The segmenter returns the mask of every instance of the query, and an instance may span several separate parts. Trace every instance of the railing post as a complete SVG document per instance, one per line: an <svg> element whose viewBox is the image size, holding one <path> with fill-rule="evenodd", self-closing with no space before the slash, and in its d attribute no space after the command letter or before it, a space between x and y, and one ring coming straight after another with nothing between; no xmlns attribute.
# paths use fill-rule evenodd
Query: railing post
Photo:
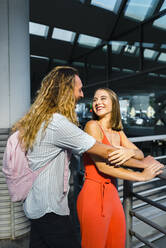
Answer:
<svg viewBox="0 0 166 248"><path fill-rule="evenodd" d="M132 191L133 187L132 182L124 180L123 187L123 195L124 201L123 199L123 204L126 220L126 248L131 248L132 238L130 231L132 228L132 216L130 215L130 211L132 208Z"/></svg>

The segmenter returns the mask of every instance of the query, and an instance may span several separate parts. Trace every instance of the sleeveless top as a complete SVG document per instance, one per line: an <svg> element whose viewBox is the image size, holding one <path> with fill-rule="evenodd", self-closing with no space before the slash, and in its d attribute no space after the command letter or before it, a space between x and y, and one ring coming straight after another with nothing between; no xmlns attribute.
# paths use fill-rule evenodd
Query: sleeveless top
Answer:
<svg viewBox="0 0 166 248"><path fill-rule="evenodd" d="M116 186L117 186L117 180L116 178L105 174L99 171L95 164L88 154L86 152L83 156L84 165L85 169L85 180L88 179L92 180L96 182L105 183L105 182L112 183ZM107 145L111 145L104 131L100 125L99 125L103 134L103 136L102 143ZM120 132L116 131L119 135L121 141L121 137Z"/></svg>

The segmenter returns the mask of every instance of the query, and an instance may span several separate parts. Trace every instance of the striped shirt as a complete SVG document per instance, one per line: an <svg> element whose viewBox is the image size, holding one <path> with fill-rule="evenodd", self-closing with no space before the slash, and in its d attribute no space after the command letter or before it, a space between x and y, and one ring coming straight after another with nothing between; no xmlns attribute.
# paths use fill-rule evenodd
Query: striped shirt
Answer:
<svg viewBox="0 0 166 248"><path fill-rule="evenodd" d="M34 146L32 151L28 151L27 157L29 161L29 165L32 170L35 170L47 164L46 168L41 172L35 181L32 188L27 197L23 205L26 216L31 219L36 219L41 217L47 213L52 212L61 215L69 215L68 199L69 185L69 178L70 174L69 165L70 160L68 158L71 152L80 155L89 149L95 144L96 140L72 123L65 117L62 115L55 113L51 121L46 129L44 133L42 133L43 124L41 127L36 137ZM65 175L67 176L67 189L65 189L64 180L66 180ZM66 174L66 169L68 173Z"/></svg>

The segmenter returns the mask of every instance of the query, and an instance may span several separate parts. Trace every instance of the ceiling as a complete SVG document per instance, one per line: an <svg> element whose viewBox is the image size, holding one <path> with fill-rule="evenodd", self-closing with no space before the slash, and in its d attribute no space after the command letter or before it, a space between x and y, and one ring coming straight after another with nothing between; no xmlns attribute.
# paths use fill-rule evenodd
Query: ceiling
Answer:
<svg viewBox="0 0 166 248"><path fill-rule="evenodd" d="M87 98L91 97L95 89L99 87L107 86L114 90L119 94L130 94L134 92L139 92L166 91L166 0L65 0L30 0L30 37L31 71L31 77L32 99L39 86L42 79L54 66L67 64L75 67L79 70L84 86L84 93Z"/></svg>

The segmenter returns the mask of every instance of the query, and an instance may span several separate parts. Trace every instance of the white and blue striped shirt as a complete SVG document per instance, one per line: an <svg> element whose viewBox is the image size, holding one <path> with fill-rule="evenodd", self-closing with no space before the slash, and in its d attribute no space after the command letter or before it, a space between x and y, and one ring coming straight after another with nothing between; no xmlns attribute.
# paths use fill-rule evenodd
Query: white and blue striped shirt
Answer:
<svg viewBox="0 0 166 248"><path fill-rule="evenodd" d="M46 214L46 213L53 212L60 215L69 215L68 198L69 185L69 181L70 171L68 174L68 188L67 192L64 192L64 183L65 163L67 159L67 154L70 152L80 155L89 149L95 144L96 140L72 123L65 117L62 115L55 113L51 121L43 134L42 132L43 124L41 127L37 135L34 146L33 145L33 150L28 152L27 156L29 161L29 165L32 170L35 170L47 164L48 165L39 175L35 181L32 188L27 197L23 205L25 213L28 218L33 219L39 218Z"/></svg>

